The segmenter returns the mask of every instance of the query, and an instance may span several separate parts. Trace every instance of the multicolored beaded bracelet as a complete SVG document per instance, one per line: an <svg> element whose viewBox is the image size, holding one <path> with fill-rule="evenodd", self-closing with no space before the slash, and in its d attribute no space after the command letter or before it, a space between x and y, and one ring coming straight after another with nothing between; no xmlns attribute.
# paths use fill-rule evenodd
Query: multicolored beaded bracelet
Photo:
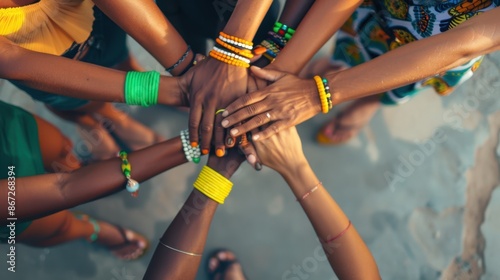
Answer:
<svg viewBox="0 0 500 280"><path fill-rule="evenodd" d="M280 35L287 40L290 40L293 35L294 35L295 31L294 29L286 25L279 22L276 22L273 29L274 32Z"/></svg>
<svg viewBox="0 0 500 280"><path fill-rule="evenodd" d="M122 161L121 168L122 172L126 178L127 179L126 190L131 193L132 198L133 197L137 197L140 186L140 184L136 181L131 178L131 174L132 168L130 163L128 160L127 156L128 156L127 152L123 151L119 151L119 156Z"/></svg>
<svg viewBox="0 0 500 280"><path fill-rule="evenodd" d="M327 79L323 77L322 79L323 85L325 89L327 101L329 109L332 109L333 105L332 101L332 97L328 83L328 81Z"/></svg>
<svg viewBox="0 0 500 280"><path fill-rule="evenodd" d="M322 78L319 76L314 76L314 80L315 80L318 91L321 104L321 109L323 114L324 113L325 114L329 112L329 107L327 98L326 93L325 87L323 83Z"/></svg>

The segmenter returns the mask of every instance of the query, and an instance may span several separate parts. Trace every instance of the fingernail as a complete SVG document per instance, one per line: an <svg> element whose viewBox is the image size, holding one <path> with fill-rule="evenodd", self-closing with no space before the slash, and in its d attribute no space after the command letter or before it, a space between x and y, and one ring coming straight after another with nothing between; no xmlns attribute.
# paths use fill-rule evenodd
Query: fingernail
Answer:
<svg viewBox="0 0 500 280"><path fill-rule="evenodd" d="M191 141L191 146L194 148L198 146L198 143L193 141L192 143Z"/></svg>
<svg viewBox="0 0 500 280"><path fill-rule="evenodd" d="M258 47L254 49L253 52L256 55L260 55L266 52L268 50L264 47Z"/></svg>
<svg viewBox="0 0 500 280"><path fill-rule="evenodd" d="M223 117L227 117L229 113L227 110L223 112L222 115Z"/></svg>
<svg viewBox="0 0 500 280"><path fill-rule="evenodd" d="M258 134L256 135L255 135L251 138L254 140L258 140L260 137L260 135Z"/></svg>
<svg viewBox="0 0 500 280"><path fill-rule="evenodd" d="M253 163L254 165L256 161L256 157L252 154L251 153L248 157L248 162L253 165Z"/></svg>
<svg viewBox="0 0 500 280"><path fill-rule="evenodd" d="M226 141L227 145L228 145L232 146L234 143L234 142L233 138L228 138Z"/></svg>
<svg viewBox="0 0 500 280"><path fill-rule="evenodd" d="M260 171L262 169L262 165L258 162L255 164L256 170Z"/></svg>
<svg viewBox="0 0 500 280"><path fill-rule="evenodd" d="M220 149L220 148L216 150L216 155L219 157L223 157L225 153L224 153L223 149Z"/></svg>
<svg viewBox="0 0 500 280"><path fill-rule="evenodd" d="M238 133L238 129L233 129L229 132L233 135L236 135Z"/></svg>
<svg viewBox="0 0 500 280"><path fill-rule="evenodd" d="M228 126L229 122L228 120L223 120L221 123L222 126L226 128Z"/></svg>
<svg viewBox="0 0 500 280"><path fill-rule="evenodd" d="M209 153L209 150L207 149L202 149L201 151L203 155L205 155Z"/></svg>

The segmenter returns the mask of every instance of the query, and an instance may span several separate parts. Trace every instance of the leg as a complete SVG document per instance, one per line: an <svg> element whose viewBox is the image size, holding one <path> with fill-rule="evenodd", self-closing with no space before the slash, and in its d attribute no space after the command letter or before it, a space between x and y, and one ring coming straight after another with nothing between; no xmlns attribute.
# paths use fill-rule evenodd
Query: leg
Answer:
<svg viewBox="0 0 500 280"><path fill-rule="evenodd" d="M342 111L338 116L327 123L323 127L317 134L317 141L321 144L329 145L334 144L341 144L346 142L355 136L369 122L380 107L380 96L375 95L356 100Z"/></svg>
<svg viewBox="0 0 500 280"><path fill-rule="evenodd" d="M70 140L60 132L60 130L40 117L33 115L38 127L38 136L45 170L49 172L58 172L62 171L65 172L74 170L80 167L80 163L78 158L72 151L72 144Z"/></svg>
<svg viewBox="0 0 500 280"><path fill-rule="evenodd" d="M144 148L164 140L164 137L157 134L149 128L142 124L136 121L124 112L114 107L112 103L96 102L91 102L86 105L71 111L53 111L58 115L66 119L77 123L83 128L85 133L91 137L92 149L92 154L94 159L106 159L115 156L120 149L108 132L114 133L116 137L123 141L125 145L132 150L136 150ZM103 148L98 146L104 144Z"/></svg>
<svg viewBox="0 0 500 280"><path fill-rule="evenodd" d="M23 232L19 236L19 241L28 244L32 246L41 247L53 246L75 240L82 239L88 240L93 233L97 233L96 243L109 248L118 258L129 259L135 258L143 254L148 244L147 240L142 236L129 230L124 231L126 236L123 236L118 227L103 221L98 221L99 228L98 232L85 214L81 219L77 218L74 214L67 210L59 212L33 221L31 225Z"/></svg>
<svg viewBox="0 0 500 280"><path fill-rule="evenodd" d="M117 137L124 141L127 146L132 150L138 150L160 142L165 140L167 140L149 128L130 117L128 114L116 108L110 103L106 103L96 111L100 118L101 123L105 122L110 124L109 130L116 134Z"/></svg>
<svg viewBox="0 0 500 280"><path fill-rule="evenodd" d="M106 129L102 125L101 123L91 116L90 112L97 110L105 105L100 102L92 102L82 108L89 112L73 111L62 111L51 108L49 108L53 113L66 120L78 124L79 131L85 146L84 152L91 154L91 158L94 160L102 160L114 157L118 153L120 149ZM83 156L88 156L84 154Z"/></svg>

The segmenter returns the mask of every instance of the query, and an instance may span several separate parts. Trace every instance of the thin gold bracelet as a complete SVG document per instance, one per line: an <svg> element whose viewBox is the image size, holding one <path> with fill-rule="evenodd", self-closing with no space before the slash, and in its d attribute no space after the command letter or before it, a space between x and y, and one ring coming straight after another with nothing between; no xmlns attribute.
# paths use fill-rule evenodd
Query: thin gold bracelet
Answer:
<svg viewBox="0 0 500 280"><path fill-rule="evenodd" d="M182 253L190 256L194 256L199 257L203 255L201 254L192 253L180 250L169 246L165 244L160 240L159 243L167 248L176 252Z"/></svg>

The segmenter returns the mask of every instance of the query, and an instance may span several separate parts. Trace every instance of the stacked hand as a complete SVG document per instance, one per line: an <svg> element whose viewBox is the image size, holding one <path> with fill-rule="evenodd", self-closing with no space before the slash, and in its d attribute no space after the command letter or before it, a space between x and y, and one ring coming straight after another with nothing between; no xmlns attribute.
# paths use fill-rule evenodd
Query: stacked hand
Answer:
<svg viewBox="0 0 500 280"><path fill-rule="evenodd" d="M186 74L185 81L189 81L187 98L191 108L189 119L190 141L197 143L201 137L200 146L203 154L208 154L212 140L217 156L224 156L226 145L229 149L238 143L245 154L251 165L260 169L260 161L257 157L252 143L235 140L247 137L247 133L252 132L252 140L257 141L265 139L280 131L305 121L322 111L316 91L315 81L302 79L290 74L272 70L266 70L256 67L252 67L250 76L247 69L226 64L213 59L208 59L201 62ZM230 130L228 136L231 140L225 141L225 129Z"/></svg>
<svg viewBox="0 0 500 280"><path fill-rule="evenodd" d="M257 141L267 138L284 129L294 126L303 122L318 114L321 110L320 99L319 101L315 82L311 79L309 80L301 79L293 75L273 70L266 70L255 67L251 67L251 71L256 77L272 83L266 87L262 88L262 82L256 80L252 86L249 82L249 89L258 89L241 97L226 107L226 111L221 115L223 116L222 125L225 128L230 128L230 135L236 137L268 124L266 128L259 132L254 131L252 140Z"/></svg>

